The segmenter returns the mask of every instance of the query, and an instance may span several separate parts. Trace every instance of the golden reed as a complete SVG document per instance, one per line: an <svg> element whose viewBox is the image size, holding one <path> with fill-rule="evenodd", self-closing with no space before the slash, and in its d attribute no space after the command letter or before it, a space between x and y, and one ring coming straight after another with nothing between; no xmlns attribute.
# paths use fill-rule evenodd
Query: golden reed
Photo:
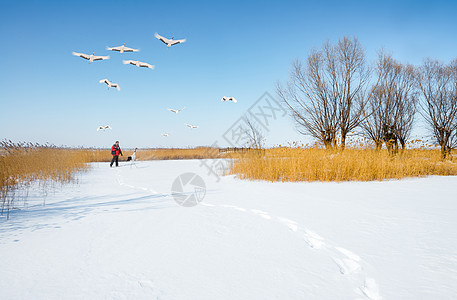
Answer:
<svg viewBox="0 0 457 300"><path fill-rule="evenodd" d="M236 157L230 171L231 174L236 174L242 179L274 181L367 181L434 175L457 175L457 164L449 160L443 161L439 150L419 149L409 149L401 150L395 155L390 154L387 150L361 149L352 148L341 151L327 150L316 146L309 148L296 148L280 147L264 150L260 152L252 151Z"/></svg>

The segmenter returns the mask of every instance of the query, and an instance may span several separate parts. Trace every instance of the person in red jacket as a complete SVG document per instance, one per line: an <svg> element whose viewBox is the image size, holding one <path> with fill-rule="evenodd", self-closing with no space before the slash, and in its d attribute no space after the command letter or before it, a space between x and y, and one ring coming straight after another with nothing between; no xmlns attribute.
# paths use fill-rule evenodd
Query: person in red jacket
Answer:
<svg viewBox="0 0 457 300"><path fill-rule="evenodd" d="M119 145L119 141L116 141L111 148L111 153L113 157L112 158L110 165L110 167L112 167L114 162L116 163L116 167L118 167L118 161L119 155L123 155L122 151Z"/></svg>

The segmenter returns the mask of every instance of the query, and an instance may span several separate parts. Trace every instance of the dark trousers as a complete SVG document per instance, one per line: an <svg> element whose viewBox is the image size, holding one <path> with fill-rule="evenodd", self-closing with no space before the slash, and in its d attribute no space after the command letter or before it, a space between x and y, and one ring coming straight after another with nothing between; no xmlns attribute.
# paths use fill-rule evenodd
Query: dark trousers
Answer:
<svg viewBox="0 0 457 300"><path fill-rule="evenodd" d="M117 155L113 155L110 165L111 168L114 162L116 163L116 167L118 166L118 162L119 156Z"/></svg>

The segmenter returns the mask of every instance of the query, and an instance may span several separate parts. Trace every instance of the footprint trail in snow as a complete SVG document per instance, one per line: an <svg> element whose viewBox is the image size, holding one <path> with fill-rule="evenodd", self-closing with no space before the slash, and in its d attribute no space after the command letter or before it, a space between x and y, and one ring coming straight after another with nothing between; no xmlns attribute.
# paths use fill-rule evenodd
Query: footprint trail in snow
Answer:
<svg viewBox="0 0 457 300"><path fill-rule="evenodd" d="M201 202L200 205L208 207L220 207L230 209L244 213L251 213L269 221L275 221L287 227L292 232L299 235L309 247L313 249L329 256L335 264L339 273L357 284L357 286L354 291L357 295L372 300L381 300L378 287L375 279L367 276L365 269L369 267L368 263L364 262L360 257L349 250L335 245L314 232L294 221L284 217L273 216L267 212L257 209L248 209L234 205L223 204L219 205ZM122 177L118 171L117 178L118 184L131 188L141 190L155 194L160 194L152 189L125 184Z"/></svg>
<svg viewBox="0 0 457 300"><path fill-rule="evenodd" d="M359 296L365 297L372 300L378 300L382 299L379 293L378 287L375 279L367 276L364 266L370 266L365 262L356 254L342 247L335 245L322 237L313 231L308 229L294 221L283 217L276 217L264 211L256 209L248 209L232 205L217 205L206 203L201 203L201 205L211 207L220 207L232 209L241 212L252 213L264 219L278 222L286 227L294 233L301 235L303 239L309 247L317 251L321 251L332 259L336 266L340 274L353 281L358 285L354 292Z"/></svg>

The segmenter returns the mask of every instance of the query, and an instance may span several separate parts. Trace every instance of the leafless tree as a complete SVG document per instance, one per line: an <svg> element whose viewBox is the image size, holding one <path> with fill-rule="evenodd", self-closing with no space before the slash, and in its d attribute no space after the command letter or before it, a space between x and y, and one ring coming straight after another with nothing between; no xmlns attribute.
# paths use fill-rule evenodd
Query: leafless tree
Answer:
<svg viewBox="0 0 457 300"><path fill-rule="evenodd" d="M373 94L379 80L371 87L370 69L366 65L364 50L356 38L352 39L345 37L335 45L328 43L324 44L321 50L315 50L311 52L304 66L299 62L294 62L289 82L286 88L278 85L277 91L279 96L289 109L298 126L298 130L302 133L311 135L319 140L328 148L336 146L336 133L339 132L341 137L341 148L344 149L347 135L365 119L364 109L368 101Z"/></svg>
<svg viewBox="0 0 457 300"><path fill-rule="evenodd" d="M388 99L385 92L384 88L378 87L375 91L373 96L370 100L366 107L365 111L367 116L361 124L361 127L364 135L365 135L374 141L377 150L380 150L385 141L386 133L390 127L389 122L389 116L392 112L392 103Z"/></svg>
<svg viewBox="0 0 457 300"><path fill-rule="evenodd" d="M256 121L251 118L247 116L245 116L244 121L245 119L246 126L245 131L244 133L247 138L247 146L251 148L260 149L264 148L263 147L264 141L265 141L263 132L260 127L256 122Z"/></svg>
<svg viewBox="0 0 457 300"><path fill-rule="evenodd" d="M377 64L376 73L380 76L380 80L364 111L366 117L361 125L364 134L371 138L375 143L377 150L381 149L384 142L391 153L395 153L398 149L398 142L404 148L411 131L416 111L417 94L415 90L414 69L411 65L402 65L384 52L380 52Z"/></svg>
<svg viewBox="0 0 457 300"><path fill-rule="evenodd" d="M441 155L443 159L447 157L455 142L455 132L457 129L457 60L454 60L451 64L447 65L441 63L436 60L426 59L424 63L417 73L417 82L423 98L420 104L422 108L422 114L433 133L434 138L441 148Z"/></svg>
<svg viewBox="0 0 457 300"><path fill-rule="evenodd" d="M315 138L324 144L326 148L330 148L336 145L336 133L338 129L338 110L337 99L330 95L331 86L324 78L326 75L326 67L324 53L320 51L313 50L306 62L305 67L299 60L293 63L290 79L285 89L279 84L276 92L289 109L291 115L296 122L298 131L303 134L308 134Z"/></svg>
<svg viewBox="0 0 457 300"><path fill-rule="evenodd" d="M356 128L363 120L363 114L365 106L375 89L379 81L378 79L372 89L368 88L370 77L370 69L366 66L365 53L357 38L351 39L345 37L339 41L337 45L332 48L329 46L324 47L331 50L325 51L329 54L329 70L333 77L334 95L338 99L339 115L339 125L341 137L341 148L344 149L346 138L349 132Z"/></svg>
<svg viewBox="0 0 457 300"><path fill-rule="evenodd" d="M397 138L403 150L405 149L406 141L410 136L413 126L417 110L418 94L415 83L415 71L413 65L401 65L400 74L394 96L397 103L397 114L395 132Z"/></svg>

